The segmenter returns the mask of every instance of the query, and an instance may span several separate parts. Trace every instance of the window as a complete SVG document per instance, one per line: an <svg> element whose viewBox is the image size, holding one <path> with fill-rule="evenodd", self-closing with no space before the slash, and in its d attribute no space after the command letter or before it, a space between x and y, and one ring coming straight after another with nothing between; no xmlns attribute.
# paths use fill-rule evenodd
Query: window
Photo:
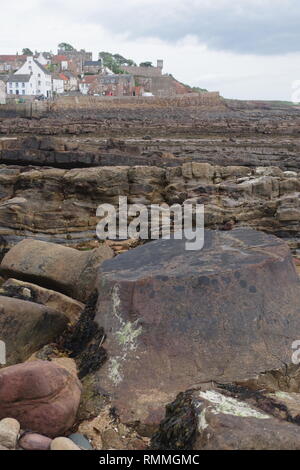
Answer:
<svg viewBox="0 0 300 470"><path fill-rule="evenodd" d="M38 86L41 86L41 81L38 81Z"/></svg>
<svg viewBox="0 0 300 470"><path fill-rule="evenodd" d="M10 94L13 94L13 90L10 90Z"/></svg>
<svg viewBox="0 0 300 470"><path fill-rule="evenodd" d="M38 73L38 77L41 77L41 75L42 74Z"/></svg>
<svg viewBox="0 0 300 470"><path fill-rule="evenodd" d="M25 83L22 83L22 87L24 88L25 87Z"/></svg>
<svg viewBox="0 0 300 470"><path fill-rule="evenodd" d="M22 93L24 96L25 94L25 90L23 88Z"/></svg>
<svg viewBox="0 0 300 470"><path fill-rule="evenodd" d="M17 81L15 84L16 88L18 88L19 84Z"/></svg>
<svg viewBox="0 0 300 470"><path fill-rule="evenodd" d="M10 88L14 87L13 86L13 83L11 81L9 84Z"/></svg>
<svg viewBox="0 0 300 470"><path fill-rule="evenodd" d="M29 70L32 71L32 67L30 66L29 65Z"/></svg>

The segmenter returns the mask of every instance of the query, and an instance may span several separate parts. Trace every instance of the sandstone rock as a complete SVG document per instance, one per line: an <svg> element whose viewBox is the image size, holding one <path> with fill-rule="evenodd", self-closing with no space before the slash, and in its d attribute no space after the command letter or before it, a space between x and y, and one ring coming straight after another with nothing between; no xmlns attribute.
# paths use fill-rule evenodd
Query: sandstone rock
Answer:
<svg viewBox="0 0 300 470"><path fill-rule="evenodd" d="M28 432L24 434L23 434L18 443L21 448L25 450L50 450L51 439L48 437L35 433Z"/></svg>
<svg viewBox="0 0 300 470"><path fill-rule="evenodd" d="M51 450L65 450L63 451L72 450L81 450L71 439L64 437L58 437L54 439L53 439L51 443Z"/></svg>
<svg viewBox="0 0 300 470"><path fill-rule="evenodd" d="M51 437L63 434L71 428L74 423L80 399L81 391L81 385L78 379L74 375L69 373L66 369L51 362L39 361L33 361L8 367L0 371L0 418L10 416L16 419L20 422L22 429L29 429L35 432Z"/></svg>
<svg viewBox="0 0 300 470"><path fill-rule="evenodd" d="M24 361L30 357L30 355L45 345L57 339L64 331L68 324L68 319L64 314L51 309L42 305L31 302L8 297L0 296L0 332L1 340L5 341L6 349L6 364L9 365Z"/></svg>
<svg viewBox="0 0 300 470"><path fill-rule="evenodd" d="M33 238L74 247L94 247L96 242L95 237L95 228L99 220L95 214L100 201L117 205L119 195L127 196L129 202L141 202L148 205L163 202L183 204L188 199L193 198L195 203L203 203L210 208L211 216L207 220L207 228L218 228L229 220L234 218L237 226L247 226L292 240L297 240L300 227L300 220L283 220L279 217L281 208L285 208L281 198L291 197L288 208L299 210L300 181L297 175L292 177L284 174L278 166L262 167L259 161L259 173L255 173L255 162L248 166L239 166L239 156L234 156L235 166L229 165L227 155L223 167L220 163L215 166L199 161L199 140L194 143L195 161L186 162L183 166L161 168L148 161L142 166L136 166L140 161L131 166L78 168L70 170L40 167L32 168L0 165L0 253L4 254L27 235ZM159 158L157 165L163 165ZM177 165L183 165L179 159ZM207 152L211 154L211 147Z"/></svg>
<svg viewBox="0 0 300 470"><path fill-rule="evenodd" d="M67 357L56 357L58 358L53 358L52 361L58 365L65 368L66 369L72 374L76 376L77 376L77 368L75 360Z"/></svg>
<svg viewBox="0 0 300 470"><path fill-rule="evenodd" d="M36 240L28 239L22 241L7 253L1 263L1 272L7 276L12 276L25 281L34 282L46 288L57 290L78 300L85 301L93 290L97 269L103 260L113 257L113 253L108 246L104 245L94 250L83 252L51 243L42 242Z"/></svg>
<svg viewBox="0 0 300 470"><path fill-rule="evenodd" d="M205 231L205 247L199 251L185 251L185 240L160 240L146 244L102 264L99 273L98 291L99 298L96 322L103 327L107 335L105 346L109 359L97 374L103 392L112 395L112 403L124 423L139 422L150 427L158 423L162 416L164 405L172 400L177 392L211 381L233 381L247 378L262 372L280 367L282 363L291 363L291 344L296 338L300 327L299 304L299 281L289 249L280 239L247 229L238 229L227 232Z"/></svg>
<svg viewBox="0 0 300 470"><path fill-rule="evenodd" d="M14 297L22 296L27 297L27 300L43 305L59 312L63 312L72 324L78 320L81 312L84 308L84 304L58 292L41 287L37 285L15 279L8 279L2 286L0 293L3 295Z"/></svg>
<svg viewBox="0 0 300 470"><path fill-rule="evenodd" d="M165 419L161 424L159 431L153 438L152 443L153 448L158 449L228 450L296 450L300 448L300 441L299 426L277 419L255 407L251 406L244 402L227 396L216 390L207 390L205 391L197 391L180 394L172 404L168 406Z"/></svg>
<svg viewBox="0 0 300 470"><path fill-rule="evenodd" d="M5 447L9 449L14 449L16 448L17 440L20 430L20 426L19 422L15 419L11 418L5 418L0 421L0 444Z"/></svg>

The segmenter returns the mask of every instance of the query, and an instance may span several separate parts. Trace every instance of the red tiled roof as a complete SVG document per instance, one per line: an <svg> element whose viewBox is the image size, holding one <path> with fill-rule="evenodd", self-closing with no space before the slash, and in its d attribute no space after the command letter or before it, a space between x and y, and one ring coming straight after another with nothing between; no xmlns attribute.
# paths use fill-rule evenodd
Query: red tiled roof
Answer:
<svg viewBox="0 0 300 470"><path fill-rule="evenodd" d="M97 75L87 75L83 78L82 83L86 83L89 84L94 82L99 76Z"/></svg>
<svg viewBox="0 0 300 470"><path fill-rule="evenodd" d="M69 80L67 76L63 73L60 73L59 76L59 78L66 81Z"/></svg>
<svg viewBox="0 0 300 470"><path fill-rule="evenodd" d="M18 59L20 60L24 60L25 61L27 57L26 55L0 55L0 61L14 61Z"/></svg>
<svg viewBox="0 0 300 470"><path fill-rule="evenodd" d="M56 63L64 61L68 61L68 58L65 56L61 55L57 55L52 57L52 62Z"/></svg>

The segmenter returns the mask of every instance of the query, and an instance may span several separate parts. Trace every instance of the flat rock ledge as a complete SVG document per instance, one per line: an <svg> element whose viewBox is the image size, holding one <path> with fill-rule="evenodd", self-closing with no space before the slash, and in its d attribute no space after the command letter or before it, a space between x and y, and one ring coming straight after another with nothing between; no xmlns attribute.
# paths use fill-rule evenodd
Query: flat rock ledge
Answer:
<svg viewBox="0 0 300 470"><path fill-rule="evenodd" d="M154 429L163 417L165 405L174 399L179 392L195 388L211 381L227 383L252 377L261 372L277 369L291 362L293 341L300 338L300 285L288 246L279 239L250 229L237 229L229 232L206 230L204 248L199 251L185 251L185 240L160 240L152 242L102 263L98 275L98 288L99 298L96 316L97 325L104 327L107 336L106 347L109 358L98 374L101 390L109 395L122 421L128 423L141 423L141 428Z"/></svg>

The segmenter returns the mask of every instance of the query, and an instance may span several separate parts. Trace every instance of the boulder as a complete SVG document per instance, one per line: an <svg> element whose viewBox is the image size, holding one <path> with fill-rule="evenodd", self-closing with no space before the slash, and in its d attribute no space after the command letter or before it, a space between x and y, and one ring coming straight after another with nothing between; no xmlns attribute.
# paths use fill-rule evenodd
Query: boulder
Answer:
<svg viewBox="0 0 300 470"><path fill-rule="evenodd" d="M0 294L12 297L24 296L24 300L28 300L43 305L59 312L63 312L72 324L76 322L79 318L80 314L84 308L84 304L63 294L28 282L24 282L16 279L9 279L0 287Z"/></svg>
<svg viewBox="0 0 300 470"><path fill-rule="evenodd" d="M15 419L11 418L5 418L0 421L0 444L5 447L9 449L14 449L16 448L17 440L20 430L20 426L19 422Z"/></svg>
<svg viewBox="0 0 300 470"><path fill-rule="evenodd" d="M6 364L10 365L25 361L36 351L42 347L56 340L64 331L67 327L68 323L68 318L62 313L39 304L10 297L0 296L0 339L5 342L6 352Z"/></svg>
<svg viewBox="0 0 300 470"><path fill-rule="evenodd" d="M70 373L64 368L52 362L42 361L38 360L8 367L0 371L0 419L9 416L16 419L20 422L22 429L27 429L51 437L64 434L73 426L80 400L81 392L81 385L77 377Z"/></svg>
<svg viewBox="0 0 300 470"><path fill-rule="evenodd" d="M174 402L167 407L166 417L161 424L158 432L152 438L152 449L205 450L300 450L300 439L299 426L276 418L265 412L240 400L228 396L217 390L207 390L203 391L192 391L180 394Z"/></svg>
<svg viewBox="0 0 300 470"><path fill-rule="evenodd" d="M144 245L103 263L99 271L98 292L99 298L95 320L105 330L107 337L105 345L108 355L108 360L96 375L103 392L112 396L112 402L121 418L125 423L140 422L146 428L155 427L163 416L165 404L171 401L181 391L212 381L229 382L248 378L261 372L280 368L282 363L291 364L292 342L298 338L300 329L299 281L288 246L279 239L250 229L238 229L222 232L206 230L204 248L199 251L186 251L185 240L158 240Z"/></svg>
<svg viewBox="0 0 300 470"><path fill-rule="evenodd" d="M18 443L21 448L25 450L50 450L51 440L50 438L37 433L28 432L24 434L23 434Z"/></svg>
<svg viewBox="0 0 300 470"><path fill-rule="evenodd" d="M51 443L51 450L65 450L63 451L70 450L81 450L71 439L64 437L56 437Z"/></svg>
<svg viewBox="0 0 300 470"><path fill-rule="evenodd" d="M81 251L56 244L30 239L25 239L12 248L4 257L1 264L1 273L6 276L14 277L21 280L36 283L48 289L53 289L72 297L80 301L85 302L94 288L97 269L104 260L112 257L114 252L106 245L90 251Z"/></svg>

